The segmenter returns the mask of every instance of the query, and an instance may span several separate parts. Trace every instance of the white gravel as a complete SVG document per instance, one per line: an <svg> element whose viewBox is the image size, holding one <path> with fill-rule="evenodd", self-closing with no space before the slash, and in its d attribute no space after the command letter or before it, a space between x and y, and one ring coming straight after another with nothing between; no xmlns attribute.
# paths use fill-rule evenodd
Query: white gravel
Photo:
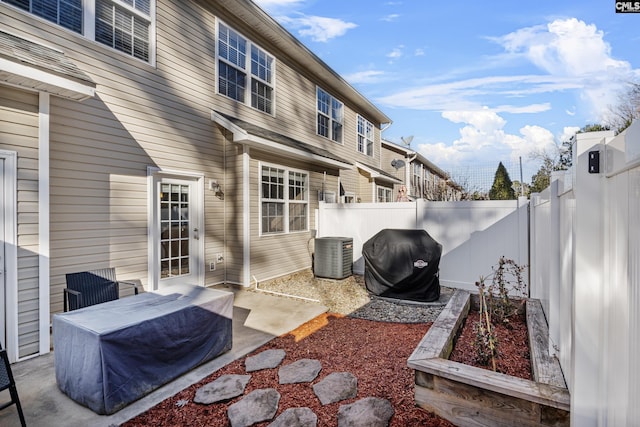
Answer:
<svg viewBox="0 0 640 427"><path fill-rule="evenodd" d="M363 276L355 275L339 280L315 278L311 270L305 270L287 276L259 283L251 287L250 291L261 292L266 292L284 297L299 299L303 301L313 301L328 307L329 312L336 313L369 320L404 323L424 323L434 321L448 301L454 289L441 286L441 292L440 299L436 302L426 303L378 297L369 293L366 288Z"/></svg>

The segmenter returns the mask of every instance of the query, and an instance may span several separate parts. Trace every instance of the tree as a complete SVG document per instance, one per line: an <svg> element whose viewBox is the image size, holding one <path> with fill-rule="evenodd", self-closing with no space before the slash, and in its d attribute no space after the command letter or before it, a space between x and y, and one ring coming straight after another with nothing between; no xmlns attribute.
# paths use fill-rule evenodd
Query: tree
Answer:
<svg viewBox="0 0 640 427"><path fill-rule="evenodd" d="M532 178L532 181L529 193L537 193L541 192L549 186L550 182L551 172L558 170L561 170L558 163L551 157L546 155L542 160L542 164L540 168Z"/></svg>
<svg viewBox="0 0 640 427"><path fill-rule="evenodd" d="M634 119L640 119L640 83L636 82L629 82L625 88L618 97L618 104L609 108L610 115L607 121L610 128L614 130L617 135L628 127Z"/></svg>
<svg viewBox="0 0 640 427"><path fill-rule="evenodd" d="M489 200L508 200L517 199L513 188L513 184L509 176L508 172L502 163L500 162L496 171L493 184L489 192Z"/></svg>

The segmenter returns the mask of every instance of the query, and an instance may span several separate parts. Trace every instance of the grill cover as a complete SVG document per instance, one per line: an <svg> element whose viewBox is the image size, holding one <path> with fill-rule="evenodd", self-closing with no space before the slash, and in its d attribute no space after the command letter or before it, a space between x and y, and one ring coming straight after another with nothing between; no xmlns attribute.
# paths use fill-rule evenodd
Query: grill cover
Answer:
<svg viewBox="0 0 640 427"><path fill-rule="evenodd" d="M375 295L386 297L424 302L438 301L440 294L440 287L438 275L442 246L423 230L393 229L384 229L364 243L362 252L365 263L365 284L368 291Z"/></svg>

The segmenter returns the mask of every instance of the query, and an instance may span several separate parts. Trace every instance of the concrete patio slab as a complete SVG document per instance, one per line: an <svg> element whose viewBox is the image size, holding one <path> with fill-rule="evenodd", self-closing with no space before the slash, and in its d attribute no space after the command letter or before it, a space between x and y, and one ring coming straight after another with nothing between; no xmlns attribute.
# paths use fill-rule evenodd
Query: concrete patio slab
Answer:
<svg viewBox="0 0 640 427"><path fill-rule="evenodd" d="M242 357L276 337L287 333L328 310L325 306L311 302L247 291L239 287L220 285L215 288L235 292L233 316L233 345L230 351L176 379L110 416L97 415L89 409L70 399L58 389L55 378L54 361L54 352L12 365L12 370L15 378L27 425L31 427L55 427L59 426L72 427L107 427L116 426L134 417L235 360ZM0 412L0 426L10 426L19 425L19 420L15 405Z"/></svg>

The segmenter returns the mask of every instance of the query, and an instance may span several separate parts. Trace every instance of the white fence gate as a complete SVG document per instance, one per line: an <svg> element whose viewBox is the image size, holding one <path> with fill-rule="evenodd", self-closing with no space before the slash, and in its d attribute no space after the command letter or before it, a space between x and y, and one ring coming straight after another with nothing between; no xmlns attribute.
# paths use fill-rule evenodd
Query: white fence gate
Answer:
<svg viewBox="0 0 640 427"><path fill-rule="evenodd" d="M640 122L635 122L624 132L614 138L611 133L597 132L578 134L572 172L554 174L551 186L540 194L533 196L530 204L525 200L502 202L424 202L377 204L322 204L317 212L318 236L344 236L354 238L354 272L362 274L364 270L361 249L364 242L383 228L409 228L424 229L444 247L439 277L443 285L474 290L474 284L480 276L487 276L501 255L522 265L529 265L531 296L542 300L550 331L549 351L559 358L571 395L571 422L573 426L640 426L640 235Z"/></svg>

